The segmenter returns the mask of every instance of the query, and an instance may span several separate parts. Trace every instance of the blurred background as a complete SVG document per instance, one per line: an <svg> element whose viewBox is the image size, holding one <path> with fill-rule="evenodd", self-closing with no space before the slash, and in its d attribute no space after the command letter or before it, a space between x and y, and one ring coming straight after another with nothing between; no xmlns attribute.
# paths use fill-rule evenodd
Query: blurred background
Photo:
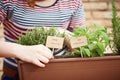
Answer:
<svg viewBox="0 0 120 80"><path fill-rule="evenodd" d="M112 22L111 24L112 15L112 11L111 0L82 0L83 2L85 12L86 16L87 25L90 26L94 25L94 24L102 26L106 26L108 29L109 34L111 32ZM118 12L118 16L120 17L120 0L115 0L116 2L116 4ZM0 25L0 42L1 40L4 41L3 34L3 27L4 26ZM0 58L0 77L2 73L2 62L3 58Z"/></svg>

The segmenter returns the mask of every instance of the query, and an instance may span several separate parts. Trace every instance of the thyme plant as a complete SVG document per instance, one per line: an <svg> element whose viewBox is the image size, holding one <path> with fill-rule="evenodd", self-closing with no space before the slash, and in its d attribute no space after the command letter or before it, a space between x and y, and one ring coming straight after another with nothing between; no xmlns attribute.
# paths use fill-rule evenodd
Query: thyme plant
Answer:
<svg viewBox="0 0 120 80"><path fill-rule="evenodd" d="M18 43L24 45L34 45L41 44L45 45L46 43L47 36L51 36L64 37L65 34L64 33L60 33L57 28L53 27L49 28L43 27L39 27L35 28L31 31L29 31L24 35L21 34L18 40L15 41Z"/></svg>

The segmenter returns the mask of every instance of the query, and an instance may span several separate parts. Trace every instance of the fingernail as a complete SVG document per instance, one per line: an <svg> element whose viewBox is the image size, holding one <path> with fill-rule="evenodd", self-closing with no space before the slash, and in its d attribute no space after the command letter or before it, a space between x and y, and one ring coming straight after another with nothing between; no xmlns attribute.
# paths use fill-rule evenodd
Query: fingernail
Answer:
<svg viewBox="0 0 120 80"><path fill-rule="evenodd" d="M39 67L43 67L44 69L45 65L43 65Z"/></svg>

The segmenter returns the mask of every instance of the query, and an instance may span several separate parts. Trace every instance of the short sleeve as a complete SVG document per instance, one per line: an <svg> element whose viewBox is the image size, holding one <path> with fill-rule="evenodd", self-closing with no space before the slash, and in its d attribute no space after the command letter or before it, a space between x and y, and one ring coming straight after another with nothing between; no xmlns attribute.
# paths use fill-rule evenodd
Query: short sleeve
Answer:
<svg viewBox="0 0 120 80"><path fill-rule="evenodd" d="M74 5L75 9L74 14L72 16L69 27L68 26L68 30L73 30L74 28L79 26L80 27L85 27L86 26L86 22L84 8L81 0L73 0L75 1Z"/></svg>
<svg viewBox="0 0 120 80"><path fill-rule="evenodd" d="M8 11L5 11L5 6L3 2L3 0L0 0L0 23L2 23L6 17L6 12Z"/></svg>

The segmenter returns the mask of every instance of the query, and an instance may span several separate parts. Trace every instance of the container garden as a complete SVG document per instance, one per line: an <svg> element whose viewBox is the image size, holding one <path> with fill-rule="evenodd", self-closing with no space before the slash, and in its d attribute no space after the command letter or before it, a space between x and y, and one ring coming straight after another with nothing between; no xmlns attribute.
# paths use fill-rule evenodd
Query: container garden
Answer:
<svg viewBox="0 0 120 80"><path fill-rule="evenodd" d="M88 43L89 47L88 46L83 46L83 47L77 48L71 52L68 52L67 55L62 57L60 56L60 57L59 56L54 59L52 59L48 64L47 63L45 68L41 68L29 63L24 62L20 60L17 60L17 63L18 63L19 77L20 77L20 80L66 80L66 79L69 79L69 80L87 80L90 79L90 80L120 80L119 73L120 73L120 56L114 56L110 54L109 55L106 55L104 56L103 51L105 50L105 47L109 40L106 37L104 33L104 36L100 36L100 38L103 38L102 40L98 38L98 39L97 38L94 40L90 37L88 41L91 43L90 45ZM95 33L86 33L86 34L90 34L90 35L92 34L93 36L94 34L98 33L98 35L100 34L103 35L103 34L100 33L105 31L105 28L101 27L100 28L97 28L97 30L95 31ZM31 34L28 34L26 35L27 36L27 39L24 39L25 38L25 36L22 37L19 41L17 41L18 43L22 42L23 44L28 44L29 43L27 39L30 39L28 37ZM84 29L81 29L82 28L78 29L75 32L76 35L73 36L76 36L80 34L85 35ZM102 44L99 45L99 44L96 44L99 43L99 40L103 41L105 41L105 42L102 42ZM82 57L80 53L79 50L81 50L82 49L83 52ZM23 42L25 42L24 40L27 40L28 43L23 43ZM81 30L82 33L79 33L79 31L78 30ZM37 31L33 31L33 32L37 32ZM96 54L92 54L92 52ZM93 38L95 38L95 36ZM103 37L105 37L104 39ZM92 45L94 43L94 45ZM100 48L99 46L101 46ZM90 51L88 49L90 49ZM100 54L100 52L102 53ZM69 55L68 57L67 55ZM94 32L94 31L91 31ZM72 57L69 57L72 56ZM89 36L87 35L89 37Z"/></svg>
<svg viewBox="0 0 120 80"><path fill-rule="evenodd" d="M41 68L30 63L27 63L20 60L17 60L19 73L20 80L68 80L66 79L71 80L120 80L120 75L119 77L120 69L120 55L114 54L104 54L105 49L109 42L108 36L106 34L106 29L102 27L98 27L97 30L90 32L89 33L89 29L87 26L86 30L79 28L73 33L75 33L74 37L79 36L85 36L87 37L88 45L78 47L73 49L72 47L73 46L66 45L69 44L69 39L71 38L67 38L65 42L68 41L68 43L63 46L68 46L69 50L69 51L65 56L61 57L61 56L51 60L46 66L45 68ZM21 44L28 45L41 44L45 44L45 43L42 37L42 42L41 40L37 41L33 39L34 37L36 40L36 37L31 35L27 34L27 38L26 40L24 36L20 38L17 42ZM55 31L52 34L50 31L49 35L53 36L57 33L54 33ZM57 35L60 36L64 37L66 35L62 34ZM37 32L38 31L33 31L36 32L31 34L37 35ZM30 39L32 36L32 39L29 40L29 36L31 36ZM44 34L44 29L42 31ZM31 40L32 40L32 42L28 42ZM43 37L46 38L47 36ZM54 30L53 28L52 32ZM86 31L88 32L85 32ZM27 41L24 41L25 40ZM71 56L73 57L70 57Z"/></svg>

